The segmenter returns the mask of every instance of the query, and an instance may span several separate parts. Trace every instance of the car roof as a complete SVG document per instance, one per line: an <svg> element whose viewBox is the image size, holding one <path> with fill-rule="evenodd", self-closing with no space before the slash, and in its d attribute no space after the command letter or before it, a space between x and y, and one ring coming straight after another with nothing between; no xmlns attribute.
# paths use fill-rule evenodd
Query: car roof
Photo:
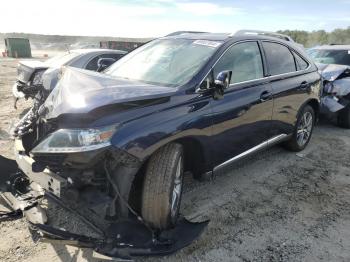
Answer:
<svg viewBox="0 0 350 262"><path fill-rule="evenodd" d="M95 49L90 48L88 49L73 49L68 51L77 53L81 54L94 53L100 53L98 52L105 53L112 53L121 54L125 54L128 52L121 50L108 49L104 49L94 48Z"/></svg>
<svg viewBox="0 0 350 262"><path fill-rule="evenodd" d="M181 39L200 40L205 40L220 41L224 41L228 39L229 39L230 34L226 33L205 33L207 32L201 33L202 32L196 33L188 33L184 32L186 33L182 33L174 35L169 35L162 38L177 39Z"/></svg>
<svg viewBox="0 0 350 262"><path fill-rule="evenodd" d="M312 48L312 49L323 50L350 50L350 45L322 45L324 46L320 46Z"/></svg>
<svg viewBox="0 0 350 262"><path fill-rule="evenodd" d="M276 36L272 36L267 34L253 34L251 33L247 34L239 33L244 31L238 31L238 34L226 33L204 33L200 32L194 33L182 33L175 35L169 35L160 39L179 39L202 40L216 41L227 42L234 42L246 40L263 40L278 41L286 44L295 48L296 49L300 50L301 45L292 41L287 41L277 36L280 34L276 34ZM261 30L257 32L262 32Z"/></svg>

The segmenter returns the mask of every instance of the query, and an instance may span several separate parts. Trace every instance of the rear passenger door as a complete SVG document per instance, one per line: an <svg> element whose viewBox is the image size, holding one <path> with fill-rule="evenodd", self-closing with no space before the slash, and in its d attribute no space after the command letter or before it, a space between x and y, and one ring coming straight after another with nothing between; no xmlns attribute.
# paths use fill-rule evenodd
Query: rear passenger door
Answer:
<svg viewBox="0 0 350 262"><path fill-rule="evenodd" d="M305 71L310 65L297 53L281 43L277 42L263 41L262 43L267 63L268 74L272 89L274 101L272 121L273 120L273 135L288 134L293 132L299 110L303 103L308 99L310 90L310 84L314 81L309 79Z"/></svg>
<svg viewBox="0 0 350 262"><path fill-rule="evenodd" d="M264 77L264 69L261 51L259 44L255 41L248 41L235 44L227 49L223 56L219 59L213 69L213 75L216 76L221 72L227 70L232 71L232 76L230 86L225 90L222 99L213 99L211 103L213 114L213 140L214 144L213 151L216 165L229 160L238 155L249 150L267 140L271 137L271 122L273 103L272 99L271 86Z"/></svg>

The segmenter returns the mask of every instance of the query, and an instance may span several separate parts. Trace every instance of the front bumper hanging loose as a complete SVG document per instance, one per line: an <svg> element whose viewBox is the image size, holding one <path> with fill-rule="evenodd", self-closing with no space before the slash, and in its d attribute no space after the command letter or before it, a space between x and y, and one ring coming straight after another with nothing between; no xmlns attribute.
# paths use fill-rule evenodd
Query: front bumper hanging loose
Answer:
<svg viewBox="0 0 350 262"><path fill-rule="evenodd" d="M124 259L131 259L140 256L161 256L171 254L189 245L200 236L207 225L208 221L198 223L194 223L182 218L173 229L163 231L156 234L152 232L140 222L135 219L113 223L107 230L108 234L105 239L93 238L76 234L58 229L42 224L32 224L32 228L36 230L40 233L43 242L58 243L83 248L91 248L96 252L105 256L110 257Z"/></svg>
<svg viewBox="0 0 350 262"><path fill-rule="evenodd" d="M1 192L0 195L11 209L9 212L0 212L0 221L4 219L14 219L22 217L23 214L28 221L31 229L38 233L42 242L55 243L83 248L90 248L98 253L108 257L130 260L134 257L143 256L156 256L169 255L189 245L199 237L208 224L208 221L197 223L191 222L183 218L179 219L174 227L168 230L160 231L152 230L140 221L134 216L117 220L109 224L106 230L103 230L104 234L104 238L95 238L77 234L59 229L46 224L48 219L45 212L40 206L40 201L44 197L44 193L36 188L37 183L28 181L24 175L20 173L16 173L16 175L8 175L7 186L8 192ZM27 191L23 192L26 187Z"/></svg>

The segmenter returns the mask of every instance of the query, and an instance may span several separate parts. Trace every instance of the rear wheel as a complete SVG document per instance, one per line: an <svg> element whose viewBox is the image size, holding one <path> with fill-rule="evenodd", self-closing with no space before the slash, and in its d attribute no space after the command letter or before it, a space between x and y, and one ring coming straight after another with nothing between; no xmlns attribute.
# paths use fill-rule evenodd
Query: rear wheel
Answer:
<svg viewBox="0 0 350 262"><path fill-rule="evenodd" d="M302 150L306 147L310 140L315 122L315 113L312 107L308 105L306 105L302 110L298 117L294 132L291 139L285 143L286 148L292 151L293 151L297 152Z"/></svg>
<svg viewBox="0 0 350 262"><path fill-rule="evenodd" d="M338 126L345 128L350 128L350 105L347 106L339 112L338 117Z"/></svg>
<svg viewBox="0 0 350 262"><path fill-rule="evenodd" d="M180 144L170 143L157 151L150 159L146 170L143 188L142 199L142 216L153 228L160 229L167 229L175 224L179 214L183 182L183 149Z"/></svg>

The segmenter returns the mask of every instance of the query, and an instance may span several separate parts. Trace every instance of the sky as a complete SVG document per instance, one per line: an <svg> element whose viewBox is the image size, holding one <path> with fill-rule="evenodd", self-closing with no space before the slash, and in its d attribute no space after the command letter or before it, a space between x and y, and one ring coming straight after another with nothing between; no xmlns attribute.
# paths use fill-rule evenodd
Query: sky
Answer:
<svg viewBox="0 0 350 262"><path fill-rule="evenodd" d="M291 0L287 1L279 0L221 0L217 1L201 0L133 0L129 1L111 0L5 0L0 2L0 32L19 32L45 34L102 36L137 37L155 37L165 35L171 32L183 30L188 30L218 32L234 32L241 29L250 29L274 31L288 29L293 30L297 29L310 31L322 29L330 31L336 28L347 28L350 24L350 0Z"/></svg>

